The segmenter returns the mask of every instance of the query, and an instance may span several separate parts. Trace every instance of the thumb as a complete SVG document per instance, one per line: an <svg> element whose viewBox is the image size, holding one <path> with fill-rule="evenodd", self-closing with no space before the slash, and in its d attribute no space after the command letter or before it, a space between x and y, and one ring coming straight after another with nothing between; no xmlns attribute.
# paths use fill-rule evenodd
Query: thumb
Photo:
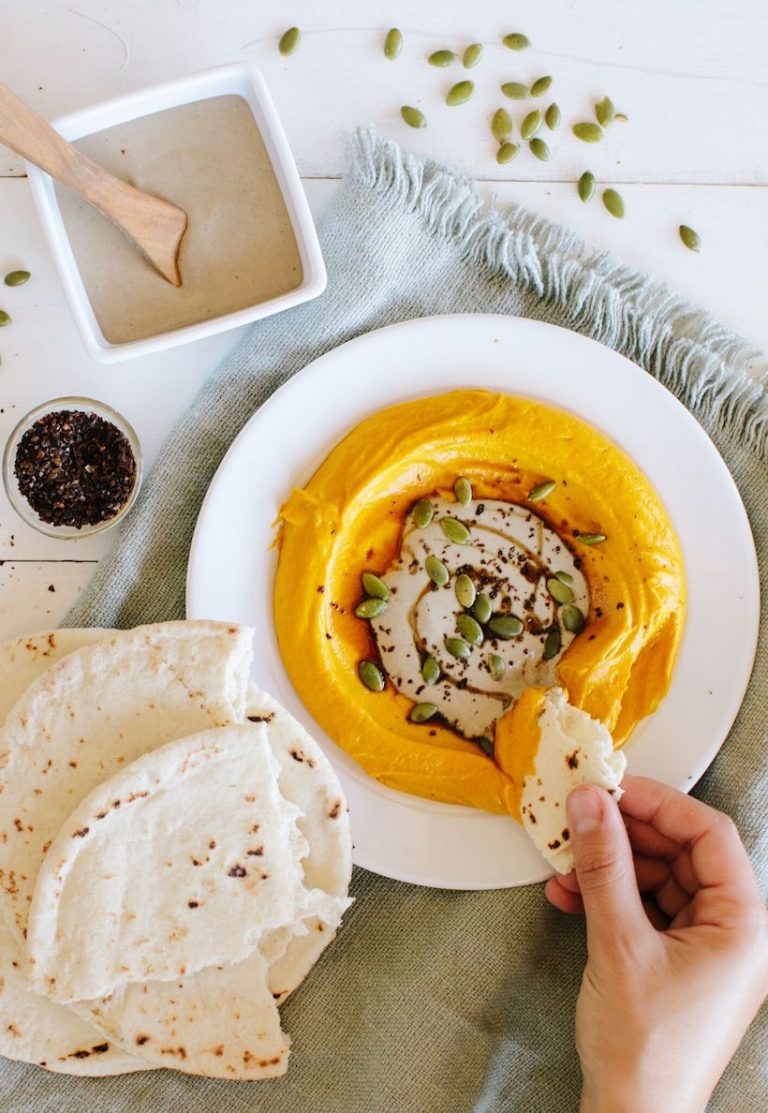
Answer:
<svg viewBox="0 0 768 1113"><path fill-rule="evenodd" d="M595 957L607 947L611 953L623 944L627 945L649 926L642 904L635 876L631 847L618 806L610 794L597 785L582 785L569 793L566 803L576 873L587 919L588 946L590 957Z"/></svg>

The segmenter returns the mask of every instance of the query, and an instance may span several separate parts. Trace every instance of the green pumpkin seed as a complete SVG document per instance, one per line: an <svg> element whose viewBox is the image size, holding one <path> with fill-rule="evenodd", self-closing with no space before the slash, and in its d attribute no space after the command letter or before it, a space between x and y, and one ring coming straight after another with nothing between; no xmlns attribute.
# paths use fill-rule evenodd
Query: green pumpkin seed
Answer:
<svg viewBox="0 0 768 1113"><path fill-rule="evenodd" d="M539 77L531 86L531 96L537 97L541 95L549 89L552 83L553 79L550 75Z"/></svg>
<svg viewBox="0 0 768 1113"><path fill-rule="evenodd" d="M425 569L430 579L438 586L443 586L449 581L449 572L445 565L435 556L431 554L425 559Z"/></svg>
<svg viewBox="0 0 768 1113"><path fill-rule="evenodd" d="M468 544L471 540L471 535L469 529L463 523L452 517L447 517L440 520L440 526L445 536L448 540L457 544Z"/></svg>
<svg viewBox="0 0 768 1113"><path fill-rule="evenodd" d="M403 42L403 37L401 31L397 28L391 28L386 35L384 43L384 54L387 59L394 60L399 56L402 50Z"/></svg>
<svg viewBox="0 0 768 1113"><path fill-rule="evenodd" d="M429 499L421 499L415 505L412 512L414 521L418 528L424 528L431 522L434 512L434 507L432 503Z"/></svg>
<svg viewBox="0 0 768 1113"><path fill-rule="evenodd" d="M464 640L473 645L478 646L482 644L484 639L483 631L479 623L469 614L463 613L458 616L456 624L457 630Z"/></svg>
<svg viewBox="0 0 768 1113"><path fill-rule="evenodd" d="M356 607L355 612L356 617L363 619L369 619L374 618L382 614L387 608L387 602L379 598L367 598Z"/></svg>
<svg viewBox="0 0 768 1113"><path fill-rule="evenodd" d="M460 477L455 481L453 490L457 500L462 505L467 506L472 498L472 486L469 480L464 477Z"/></svg>
<svg viewBox="0 0 768 1113"><path fill-rule="evenodd" d="M502 657L495 653L489 653L488 660L491 676L497 682L502 680L506 671L506 662Z"/></svg>
<svg viewBox="0 0 768 1113"><path fill-rule="evenodd" d="M680 225L679 230L680 238L685 246L690 250L696 252L700 252L700 238L693 228L688 227L690 226Z"/></svg>
<svg viewBox="0 0 768 1113"><path fill-rule="evenodd" d="M605 534L600 533L583 533L578 535L577 540L584 544L591 545L603 543L607 539Z"/></svg>
<svg viewBox="0 0 768 1113"><path fill-rule="evenodd" d="M278 46L279 52L283 55L290 55L296 50L299 44L301 35L298 27L291 27L281 36Z"/></svg>
<svg viewBox="0 0 768 1113"><path fill-rule="evenodd" d="M585 623L585 619L580 609L573 605L569 604L562 608L560 617L564 628L570 632L577 634L584 628Z"/></svg>
<svg viewBox="0 0 768 1113"><path fill-rule="evenodd" d="M486 737L481 737L475 740L486 755L492 756L494 749L494 744L493 740Z"/></svg>
<svg viewBox="0 0 768 1113"><path fill-rule="evenodd" d="M503 142L500 146L497 152L496 159L498 164L504 165L511 161L515 158L519 151L519 146L511 142Z"/></svg>
<svg viewBox="0 0 768 1113"><path fill-rule="evenodd" d="M596 180L594 174L589 171L585 171L581 176L578 182L578 192L581 200L586 203L594 196L596 185Z"/></svg>
<svg viewBox="0 0 768 1113"><path fill-rule="evenodd" d="M0 327L4 327L10 324L12 319L9 314L4 310L0 309Z"/></svg>
<svg viewBox="0 0 768 1113"><path fill-rule="evenodd" d="M521 126L521 136L523 140L527 141L536 135L542 126L543 122L543 114L538 110L534 110L526 115Z"/></svg>
<svg viewBox="0 0 768 1113"><path fill-rule="evenodd" d="M543 650L543 660L549 660L555 657L559 654L561 647L561 634L559 628L549 632L545 640Z"/></svg>
<svg viewBox="0 0 768 1113"><path fill-rule="evenodd" d="M503 37L502 42L505 46L511 50L517 51L521 51L530 47L531 43L527 36L521 33L509 33Z"/></svg>
<svg viewBox="0 0 768 1113"><path fill-rule="evenodd" d="M12 287L17 287L26 283L31 277L30 272L23 270L18 270L10 272L6 275L4 281L7 286Z"/></svg>
<svg viewBox="0 0 768 1113"><path fill-rule="evenodd" d="M424 661L421 671L422 677L426 684L433 685L439 681L441 675L441 671L439 663L433 656L429 655Z"/></svg>
<svg viewBox="0 0 768 1113"><path fill-rule="evenodd" d="M561 114L558 104L553 102L547 109L545 113L545 121L549 130L554 131L559 127L561 120Z"/></svg>
<svg viewBox="0 0 768 1113"><path fill-rule="evenodd" d="M401 107L401 115L406 124L415 129L424 128L427 126L426 116L417 108L409 105L405 105Z"/></svg>
<svg viewBox="0 0 768 1113"><path fill-rule="evenodd" d="M560 604L570 603L574 600L575 595L571 587L564 583L556 577L550 577L547 581L547 588L551 596Z"/></svg>
<svg viewBox="0 0 768 1113"><path fill-rule="evenodd" d="M472 97L474 90L474 83L468 80L464 80L455 84L449 91L446 97L446 104L449 106L457 106L466 102Z"/></svg>
<svg viewBox="0 0 768 1113"><path fill-rule="evenodd" d="M374 662L367 660L362 660L358 667L358 673L363 684L370 690L374 692L379 692L384 689L385 683L383 674Z"/></svg>
<svg viewBox="0 0 768 1113"><path fill-rule="evenodd" d="M490 599L485 594L478 594L476 598L472 609L475 617L481 624L487 623L491 616L492 612L492 605Z"/></svg>
<svg viewBox="0 0 768 1113"><path fill-rule="evenodd" d="M491 130L494 137L501 143L509 139L512 133L513 126L512 119L508 111L503 108L499 108L494 114L491 123Z"/></svg>
<svg viewBox="0 0 768 1113"><path fill-rule="evenodd" d="M582 141L592 143L597 142L603 139L604 134L602 130L597 124L589 122L581 122L574 125L572 129L574 135Z"/></svg>
<svg viewBox="0 0 768 1113"><path fill-rule="evenodd" d="M548 161L551 156L550 149L544 140L539 137L534 137L529 143L529 148L532 154L541 161Z"/></svg>
<svg viewBox="0 0 768 1113"><path fill-rule="evenodd" d="M482 57L483 53L483 46L479 43L473 43L468 46L465 51L463 57L463 64L465 68L472 68L478 64Z"/></svg>
<svg viewBox="0 0 768 1113"><path fill-rule="evenodd" d="M458 601L463 608L471 608L475 602L476 596L476 589L470 577L467 574L463 573L457 577L455 584L455 594Z"/></svg>
<svg viewBox="0 0 768 1113"><path fill-rule="evenodd" d="M466 641L459 637L450 637L445 639L444 644L448 653L455 658L460 659L467 659L470 655L471 650L469 645Z"/></svg>
<svg viewBox="0 0 768 1113"><path fill-rule="evenodd" d="M434 703L426 702L414 705L409 714L409 721L419 724L427 721L434 717L438 709Z"/></svg>
<svg viewBox="0 0 768 1113"><path fill-rule="evenodd" d="M615 108L610 98L606 96L599 102L595 106L595 115L599 124L604 128L610 124L614 119L616 115Z"/></svg>
<svg viewBox="0 0 768 1113"><path fill-rule="evenodd" d="M555 489L557 485L557 481L553 480L546 480L532 488L528 494L527 499L534 502L541 501L548 497Z"/></svg>
<svg viewBox="0 0 768 1113"><path fill-rule="evenodd" d="M362 586L367 596L387 601L390 597L390 592L385 582L376 574L369 572L362 573Z"/></svg>
<svg viewBox="0 0 768 1113"><path fill-rule="evenodd" d="M491 632L502 639L509 639L517 636L523 631L524 627L523 622L515 616L509 615L500 615L490 620L488 627Z"/></svg>
<svg viewBox="0 0 768 1113"><path fill-rule="evenodd" d="M502 93L511 99L520 100L526 99L529 94L529 89L527 85L516 82L508 82L501 85L501 89Z"/></svg>
<svg viewBox="0 0 768 1113"><path fill-rule="evenodd" d="M573 577L571 574L564 571L559 571L555 573L556 578L566 585L571 585L573 582Z"/></svg>
<svg viewBox="0 0 768 1113"><path fill-rule="evenodd" d="M446 67L452 63L456 57L453 51L445 49L434 51L428 58L428 62L433 66L442 68Z"/></svg>
<svg viewBox="0 0 768 1113"><path fill-rule="evenodd" d="M621 220L625 214L625 207L623 198L616 190L609 188L603 191L602 197L604 206L611 215Z"/></svg>

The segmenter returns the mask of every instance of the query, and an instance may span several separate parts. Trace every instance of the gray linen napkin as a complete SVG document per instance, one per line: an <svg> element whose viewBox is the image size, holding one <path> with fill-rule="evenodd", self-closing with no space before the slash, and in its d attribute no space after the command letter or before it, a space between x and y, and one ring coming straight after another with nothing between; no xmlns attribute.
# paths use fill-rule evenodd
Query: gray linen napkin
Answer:
<svg viewBox="0 0 768 1113"><path fill-rule="evenodd" d="M349 175L324 221L322 239L329 272L328 292L315 301L255 325L230 357L216 370L169 438L121 535L68 620L70 624L126 626L183 616L185 567L194 524L206 487L235 434L272 391L312 359L362 332L404 319L432 314L475 311L526 315L579 331L621 351L671 388L704 425L728 463L748 507L764 578L768 545L768 404L763 387L748 377L750 351L742 341L650 279L630 271L610 256L588 250L575 236L529 213L483 214L475 189L438 165L405 155L391 143L365 131L353 140ZM573 1040L574 1006L585 957L583 922L550 909L539 885L509 891L461 893L421 889L356 870L352 889L357 899L336 942L282 1011L294 1044L289 1074L278 1083L242 1084L201 1080L166 1071L99 1081L68 1079L9 1062L0 1069L0 1108L28 1113L101 1111L327 1113L502 1113L573 1113L578 1107L580 1076ZM767 644L764 621L754 676L732 735L694 793L735 817L765 888L768 882ZM715 1112L756 1111L767 1107L768 1031L765 1013L753 1026L709 1107Z"/></svg>

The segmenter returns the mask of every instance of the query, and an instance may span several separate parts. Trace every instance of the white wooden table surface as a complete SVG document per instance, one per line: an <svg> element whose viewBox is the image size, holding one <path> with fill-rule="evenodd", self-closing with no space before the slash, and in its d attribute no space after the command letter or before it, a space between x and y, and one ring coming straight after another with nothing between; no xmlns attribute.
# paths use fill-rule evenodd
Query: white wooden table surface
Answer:
<svg viewBox="0 0 768 1113"><path fill-rule="evenodd" d="M261 67L286 127L313 212L321 215L343 169L343 133L352 126L371 122L415 152L435 156L480 182L482 190L529 206L582 232L594 245L612 249L628 263L657 274L768 352L768 71L768 6L757 0L540 0L514 4L493 0L473 5L457 0L382 3L371 0L260 0L1 0L3 80L47 118L165 79L234 60L249 59ZM0 274L22 266L34 275L26 286L1 294L14 323L0 332L0 438L4 444L16 420L37 403L66 393L93 396L114 405L136 426L150 465L164 437L220 357L238 340L234 332L164 354L105 368L90 361L82 347L52 268L18 158L0 147ZM58 622L116 535L72 542L47 539L23 525L0 493L0 638ZM487 124L493 111L504 103L518 124L526 108L500 96L502 81L532 79L551 72L556 79L549 96L560 104L564 123L549 141L554 157L545 164L523 152L508 166L498 167ZM607 143L586 146L569 134L572 122L590 117L593 103L607 93L631 122L612 126ZM628 206L624 222L609 217L598 200L582 205L573 184L585 167L619 188ZM460 51L473 40L486 45L482 63L468 74L457 64L445 71L427 65L426 56L440 46ZM474 99L459 108L445 107L445 90L467 75L477 84ZM275 49L278 37L291 23L301 26L304 40L295 55L285 59ZM395 63L382 57L383 33L394 24L404 31L405 50ZM402 103L418 105L429 119L428 129L413 132L398 117ZM696 227L703 241L701 254L688 253L676 236L680 222ZM535 45L523 54L512 53L499 43L503 33L524 31ZM754 373L764 374L767 364L758 359Z"/></svg>

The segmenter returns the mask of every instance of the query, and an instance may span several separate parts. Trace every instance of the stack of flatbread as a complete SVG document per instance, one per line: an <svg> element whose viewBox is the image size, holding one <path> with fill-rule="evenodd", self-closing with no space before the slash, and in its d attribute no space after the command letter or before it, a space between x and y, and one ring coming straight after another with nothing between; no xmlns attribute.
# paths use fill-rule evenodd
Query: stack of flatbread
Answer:
<svg viewBox="0 0 768 1113"><path fill-rule="evenodd" d="M163 1067L222 1078L254 1080L280 1076L287 1068L289 1040L281 1028L278 1006L299 983L334 936L348 903L351 848L347 810L337 778L319 747L281 706L248 683L252 630L210 622L175 622L124 631L61 630L0 644L0 1018L0 1054L61 1072L97 1076Z"/></svg>

